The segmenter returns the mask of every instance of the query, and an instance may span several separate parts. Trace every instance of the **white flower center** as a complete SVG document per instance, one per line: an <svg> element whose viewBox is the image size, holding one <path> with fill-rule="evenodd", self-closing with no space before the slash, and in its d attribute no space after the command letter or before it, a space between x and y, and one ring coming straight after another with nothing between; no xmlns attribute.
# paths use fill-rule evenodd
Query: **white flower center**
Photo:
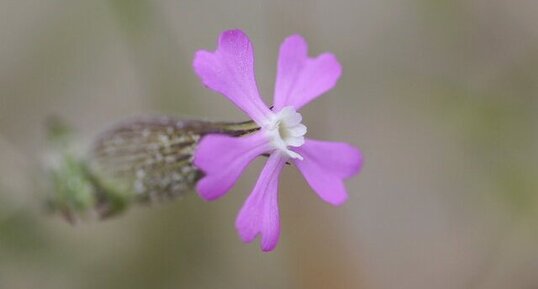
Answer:
<svg viewBox="0 0 538 289"><path fill-rule="evenodd" d="M304 136L307 131L306 126L301 123L302 117L293 107L287 106L278 112L272 115L267 121L264 127L272 145L283 153L292 158L303 159L303 157L297 153L287 148L289 147L300 147L305 143Z"/></svg>

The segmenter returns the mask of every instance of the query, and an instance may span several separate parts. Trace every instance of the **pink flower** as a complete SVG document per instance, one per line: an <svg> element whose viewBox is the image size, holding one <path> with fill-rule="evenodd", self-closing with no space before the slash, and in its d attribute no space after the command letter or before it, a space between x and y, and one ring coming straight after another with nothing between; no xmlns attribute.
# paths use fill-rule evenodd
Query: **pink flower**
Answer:
<svg viewBox="0 0 538 289"><path fill-rule="evenodd" d="M278 242L280 231L277 189L280 172L287 162L294 164L300 171L308 183L321 199L335 206L343 204L348 199L343 180L357 174L362 164L362 157L359 150L346 143L328 142L304 138L307 128L302 123L302 116L296 111L333 87L341 74L341 66L333 54L324 53L315 58L308 57L307 44L301 36L295 35L286 38L280 47L277 75L274 96L274 105L271 110L261 98L255 81L253 47L248 37L240 30L230 30L222 33L219 38L217 51L197 51L192 65L196 73L207 87L224 95L260 126L260 130L253 134L241 137L234 137L216 134L205 136L199 144L194 157L194 164L206 174L197 184L197 192L204 200L215 200L230 190L249 163L262 154L270 155L253 190L240 211L235 224L241 239L247 243L253 241L257 235L261 234L261 248L264 252L273 250Z"/></svg>

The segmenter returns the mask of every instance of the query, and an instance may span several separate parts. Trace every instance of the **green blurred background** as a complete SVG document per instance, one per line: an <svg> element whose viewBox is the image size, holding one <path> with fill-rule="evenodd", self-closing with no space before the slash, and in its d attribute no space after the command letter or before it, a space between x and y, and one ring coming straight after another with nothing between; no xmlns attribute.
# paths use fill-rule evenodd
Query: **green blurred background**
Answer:
<svg viewBox="0 0 538 289"><path fill-rule="evenodd" d="M401 289L462 288L538 288L538 40L538 2L534 0L412 0L256 1L102 0L82 1L60 0L0 0L0 288L248 288L397 288ZM276 252L263 254L257 244L245 245L238 240L233 224L237 212L252 186L263 162L259 160L246 172L232 192L219 202L206 203L193 194L175 202L144 208L133 208L120 217L103 222L87 222L72 227L60 218L45 215L40 202L44 193L35 180L47 149L45 121L50 114L62 117L76 128L82 146L112 123L135 115L164 114L236 121L246 119L226 99L202 87L190 67L196 49L214 49L218 34L229 27L245 29L255 45L257 80L267 101L271 98L279 43L288 35L299 32L308 39L312 55L332 50L342 62L345 71L337 87L302 111L312 137L350 142L362 148L366 161L362 174L348 182L350 199L342 208L333 208L316 198L297 171L287 168L280 186L282 237Z"/></svg>

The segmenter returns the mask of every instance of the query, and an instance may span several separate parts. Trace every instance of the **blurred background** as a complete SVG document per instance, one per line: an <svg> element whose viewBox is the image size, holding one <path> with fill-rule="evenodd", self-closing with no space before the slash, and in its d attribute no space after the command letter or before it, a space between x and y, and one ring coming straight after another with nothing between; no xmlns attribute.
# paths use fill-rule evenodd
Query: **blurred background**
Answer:
<svg viewBox="0 0 538 289"><path fill-rule="evenodd" d="M255 1L105 0L83 1L55 0L0 0L0 288L309 288L424 289L437 288L538 288L538 35L538 2L534 0L413 0ZM328 50L337 54L345 70L336 88L302 110L311 137L350 142L362 148L366 161L361 175L348 181L350 200L343 206L335 209L319 200L294 168L287 168L280 186L282 236L278 248L271 254L261 253L257 244L245 245L240 242L233 227L236 214L253 185L264 160L250 167L230 194L218 202L206 203L193 194L179 200L146 208L133 208L119 217L102 222L89 222L71 226L61 218L44 215L41 190L34 180L47 149L45 119L54 114L74 125L82 145L117 121L136 115L163 114L235 121L246 118L222 96L203 88L190 67L196 49L214 50L218 34L229 27L245 29L255 46L257 80L268 103L272 95L278 47L285 36L298 32L307 38L312 56Z"/></svg>

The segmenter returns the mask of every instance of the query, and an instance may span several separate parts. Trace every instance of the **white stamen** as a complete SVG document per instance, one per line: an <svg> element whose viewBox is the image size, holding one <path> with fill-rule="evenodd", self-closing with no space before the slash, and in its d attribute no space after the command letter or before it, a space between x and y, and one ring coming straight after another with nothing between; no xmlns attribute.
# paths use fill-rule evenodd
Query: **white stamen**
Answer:
<svg viewBox="0 0 538 289"><path fill-rule="evenodd" d="M301 123L302 117L293 107L287 106L269 118L264 126L267 134L274 148L279 150L292 158L303 159L301 155L289 149L288 147L300 147L305 143L304 136L306 134L307 130L306 126Z"/></svg>

